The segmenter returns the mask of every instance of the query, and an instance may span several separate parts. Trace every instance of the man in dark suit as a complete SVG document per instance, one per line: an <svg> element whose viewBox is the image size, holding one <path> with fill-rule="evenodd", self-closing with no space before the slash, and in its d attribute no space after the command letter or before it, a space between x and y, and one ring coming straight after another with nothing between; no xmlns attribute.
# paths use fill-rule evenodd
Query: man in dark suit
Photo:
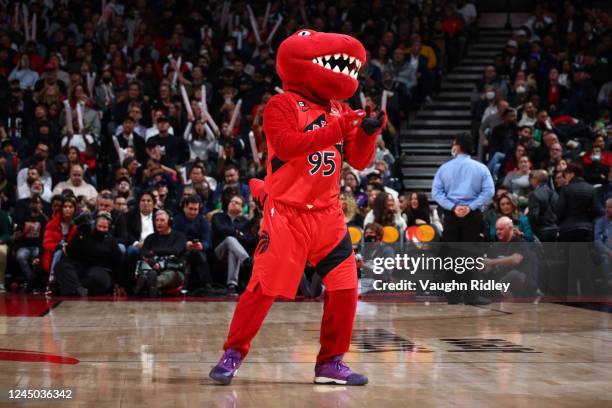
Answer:
<svg viewBox="0 0 612 408"><path fill-rule="evenodd" d="M558 232L557 219L555 211L555 206L559 196L549 186L549 177L547 172L543 170L535 170L529 175L529 180L533 190L528 196L528 218L534 232L540 241L545 242L552 242L556 241Z"/></svg>

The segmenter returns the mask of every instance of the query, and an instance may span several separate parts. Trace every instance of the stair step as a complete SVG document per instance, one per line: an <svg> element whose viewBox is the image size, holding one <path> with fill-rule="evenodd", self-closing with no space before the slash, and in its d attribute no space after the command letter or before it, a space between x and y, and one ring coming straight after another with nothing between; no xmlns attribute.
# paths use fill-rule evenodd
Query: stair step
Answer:
<svg viewBox="0 0 612 408"><path fill-rule="evenodd" d="M459 65L460 67L464 65L481 65L483 66L492 63L493 59L493 58L486 57L476 58L478 57L475 57L471 58L466 58L461 60Z"/></svg>
<svg viewBox="0 0 612 408"><path fill-rule="evenodd" d="M404 165L415 165L419 164L423 166L427 163L441 164L451 159L450 151L449 149L449 154L445 156L443 155L406 155L402 163Z"/></svg>
<svg viewBox="0 0 612 408"><path fill-rule="evenodd" d="M470 58L474 57L479 58L494 58L500 54L501 54L502 50L501 48L497 50L470 50L467 57Z"/></svg>
<svg viewBox="0 0 612 408"><path fill-rule="evenodd" d="M464 128L468 127L472 124L470 120L430 120L424 119L422 120L415 120L409 123L409 128L412 129L419 127L436 127L440 128L442 127L449 128L453 128L457 127Z"/></svg>
<svg viewBox="0 0 612 408"><path fill-rule="evenodd" d="M404 178L419 179L429 178L430 184L434 177L438 167L416 167L414 168L403 168L402 171Z"/></svg>
<svg viewBox="0 0 612 408"><path fill-rule="evenodd" d="M455 68L451 71L453 74L464 73L472 73L477 72L482 73L484 69L484 66L459 66Z"/></svg>
<svg viewBox="0 0 612 408"><path fill-rule="evenodd" d="M442 92L439 94L435 96L435 100L450 100L469 101L471 97L472 93L470 92L454 92L450 91L448 92Z"/></svg>
<svg viewBox="0 0 612 408"><path fill-rule="evenodd" d="M448 139L429 139L425 141L417 139L413 140L407 139L409 140L402 141L401 144L402 148L408 148L406 149L423 147L432 148L448 148L450 145Z"/></svg>
<svg viewBox="0 0 612 408"><path fill-rule="evenodd" d="M417 119L428 118L438 118L445 117L462 118L460 119L467 118L471 119L472 115L470 110L432 110L428 109L424 110L418 112L416 116Z"/></svg>
<svg viewBox="0 0 612 408"><path fill-rule="evenodd" d="M432 182L432 180L410 179L405 179L403 182L405 188L409 190L409 191L418 190L431 190Z"/></svg>
<svg viewBox="0 0 612 408"><path fill-rule="evenodd" d="M466 109L468 105L466 101L461 102L453 101L434 101L427 105L426 104L426 109L434 111L439 110L451 110L462 111Z"/></svg>
<svg viewBox="0 0 612 408"><path fill-rule="evenodd" d="M474 84L470 82L443 82L441 85L442 92L443 91L467 90L471 91L474 87Z"/></svg>
<svg viewBox="0 0 612 408"><path fill-rule="evenodd" d="M470 74L461 73L455 74L454 73L446 75L446 80L449 81L457 82L466 83L466 82L473 83L481 79L482 77L482 72L478 73L474 73Z"/></svg>
<svg viewBox="0 0 612 408"><path fill-rule="evenodd" d="M471 49L471 51L492 50L496 50L501 51L505 46L507 41L492 41L482 42L482 41L477 44L474 45Z"/></svg>
<svg viewBox="0 0 612 408"><path fill-rule="evenodd" d="M407 137L421 138L430 137L435 137L439 138L444 137L452 138L456 136L459 132L468 131L470 129L466 128L464 129L409 129L401 131L401 135Z"/></svg>

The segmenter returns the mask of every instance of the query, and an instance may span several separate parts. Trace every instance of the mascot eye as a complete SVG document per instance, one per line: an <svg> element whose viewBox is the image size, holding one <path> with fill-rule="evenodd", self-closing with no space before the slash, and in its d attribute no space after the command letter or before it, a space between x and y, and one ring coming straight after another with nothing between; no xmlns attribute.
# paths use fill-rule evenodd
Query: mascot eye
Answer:
<svg viewBox="0 0 612 408"><path fill-rule="evenodd" d="M312 34L308 31L301 31L296 34L299 36L309 36Z"/></svg>

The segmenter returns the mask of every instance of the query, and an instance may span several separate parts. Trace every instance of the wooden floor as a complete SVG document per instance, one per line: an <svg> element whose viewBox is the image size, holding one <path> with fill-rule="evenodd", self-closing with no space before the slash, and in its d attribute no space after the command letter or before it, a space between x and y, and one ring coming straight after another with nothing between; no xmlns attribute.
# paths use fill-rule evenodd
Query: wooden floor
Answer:
<svg viewBox="0 0 612 408"><path fill-rule="evenodd" d="M353 369L369 376L370 384L364 387L320 386L312 384L313 364L318 348L318 330L322 305L316 302L276 303L254 344L251 354L230 387L218 386L208 382L207 372L217 362L235 302L80 301L66 299L42 316L0 317L0 406L17 406L7 398L9 389L72 389L72 402L31 400L19 406L34 407L266 407L502 407L612 407L612 314L553 304L494 304L484 307L438 304L360 303L351 350L345 357Z"/></svg>

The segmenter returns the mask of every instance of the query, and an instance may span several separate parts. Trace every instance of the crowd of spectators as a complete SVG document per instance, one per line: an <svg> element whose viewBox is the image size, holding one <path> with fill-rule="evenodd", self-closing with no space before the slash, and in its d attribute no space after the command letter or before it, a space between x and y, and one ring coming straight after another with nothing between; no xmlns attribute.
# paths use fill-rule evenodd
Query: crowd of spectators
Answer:
<svg viewBox="0 0 612 408"><path fill-rule="evenodd" d="M275 70L275 51L282 40L302 27L353 35L360 39L368 51L368 61L359 74L359 90L347 101L355 108L367 105L380 106L383 91L388 91L389 124L377 145L376 158L364 174L346 168L342 175L344 194L362 218L369 220L404 220L396 215L398 192L399 129L411 109L416 109L434 93L446 68L457 63L476 27L476 8L465 1L430 0L405 2L309 1L206 2L165 0L36 0L0 3L0 291L4 291L4 273L9 262L11 279L27 291L48 289L64 295L133 291L134 283L148 271L164 267L155 257L177 256L186 264L186 276L178 276L184 290L214 295L218 285L233 295L251 264L260 213L249 197L248 179L265 176L266 158L265 136L262 131L262 112L268 99L282 86ZM176 274L156 285L144 284L152 294L161 294ZM429 215L423 211L423 197L410 199L419 210L416 222ZM172 254L160 250L168 240L172 241Z"/></svg>

